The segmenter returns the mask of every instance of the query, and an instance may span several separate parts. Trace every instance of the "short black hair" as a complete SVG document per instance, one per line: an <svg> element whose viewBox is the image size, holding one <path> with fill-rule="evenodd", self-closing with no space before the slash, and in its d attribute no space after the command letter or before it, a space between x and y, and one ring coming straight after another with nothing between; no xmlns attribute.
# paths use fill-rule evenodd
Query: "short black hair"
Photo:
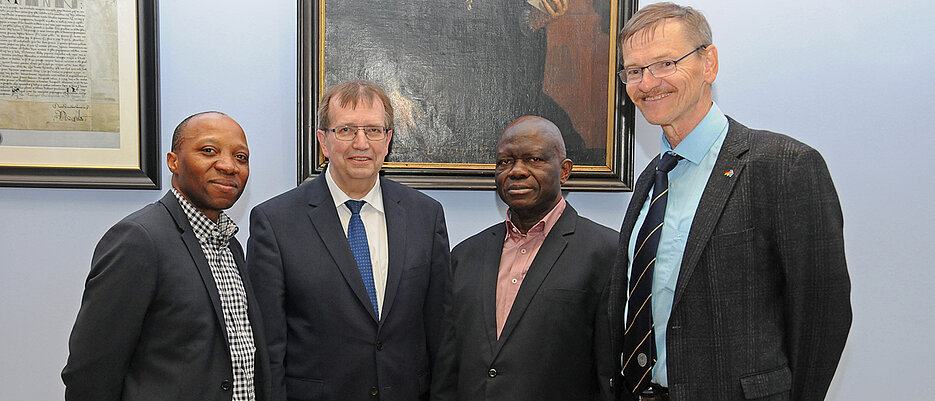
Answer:
<svg viewBox="0 0 935 401"><path fill-rule="evenodd" d="M184 136L184 133L187 128L187 126L191 120L199 116L207 114L216 114L224 116L229 117L228 115L222 112L218 111L204 111L192 115L187 117L180 122L175 129L173 133L171 145L171 151L176 152L181 144Z"/></svg>

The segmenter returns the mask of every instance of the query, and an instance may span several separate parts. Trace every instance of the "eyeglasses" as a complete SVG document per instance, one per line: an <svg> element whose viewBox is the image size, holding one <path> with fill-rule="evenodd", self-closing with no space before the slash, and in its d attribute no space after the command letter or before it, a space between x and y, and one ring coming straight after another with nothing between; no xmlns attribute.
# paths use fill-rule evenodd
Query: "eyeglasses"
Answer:
<svg viewBox="0 0 935 401"><path fill-rule="evenodd" d="M333 132L338 140L347 141L355 140L354 139L359 131L363 131L367 139L372 141L376 141L385 139L388 130L384 127L378 126L361 126L345 125L343 126L331 129L325 129L325 131Z"/></svg>
<svg viewBox="0 0 935 401"><path fill-rule="evenodd" d="M635 67L623 69L617 73L623 84L635 84L642 81L644 69L649 70L653 77L660 78L674 74L677 70L676 64L697 51L707 47L707 45L701 45L677 60L662 60L643 67Z"/></svg>

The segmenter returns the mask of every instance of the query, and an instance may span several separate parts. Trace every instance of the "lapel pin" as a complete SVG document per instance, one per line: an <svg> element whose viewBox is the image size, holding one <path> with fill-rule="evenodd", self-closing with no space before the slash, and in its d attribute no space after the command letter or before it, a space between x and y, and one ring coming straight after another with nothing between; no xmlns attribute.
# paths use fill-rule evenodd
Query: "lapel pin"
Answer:
<svg viewBox="0 0 935 401"><path fill-rule="evenodd" d="M724 173L724 176L731 177L734 175L734 172L732 168Z"/></svg>

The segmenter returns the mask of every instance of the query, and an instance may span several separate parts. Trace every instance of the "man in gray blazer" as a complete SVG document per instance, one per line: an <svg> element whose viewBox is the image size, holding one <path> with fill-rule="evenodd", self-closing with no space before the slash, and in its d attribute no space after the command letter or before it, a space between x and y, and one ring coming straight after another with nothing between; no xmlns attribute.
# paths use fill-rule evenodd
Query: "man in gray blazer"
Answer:
<svg viewBox="0 0 935 401"><path fill-rule="evenodd" d="M614 352L623 375L614 386L622 400L823 400L843 350L851 322L850 287L844 252L842 211L828 170L819 152L785 135L750 129L724 115L711 98L711 86L718 72L718 57L705 16L695 10L669 3L656 3L639 10L619 33L618 42L623 68L620 75L629 96L650 123L662 127L662 157L652 161L638 179L623 221L617 259L612 277L610 314L614 333Z"/></svg>
<svg viewBox="0 0 935 401"><path fill-rule="evenodd" d="M320 102L317 137L330 164L320 176L255 207L251 214L251 234L248 244L248 265L262 309L271 359L273 400L417 400L427 398L431 364L436 356L450 255L442 205L422 193L378 176L392 138L393 109L383 89L370 82L357 81L340 84L328 89Z"/></svg>
<svg viewBox="0 0 935 401"><path fill-rule="evenodd" d="M243 250L234 236L238 228L223 211L233 205L243 192L249 173L249 152L243 130L233 119L219 112L203 112L185 119L176 127L167 161L172 174L172 188L164 197L121 220L106 233L95 250L80 309L69 343L70 356L61 376L66 386L65 399L70 401L191 400L242 401L269 400L269 371L258 306L245 272Z"/></svg>
<svg viewBox="0 0 935 401"><path fill-rule="evenodd" d="M589 401L611 394L608 384L614 370L610 346L607 307L607 284L616 249L617 232L578 215L561 195L561 185L568 179L573 162L566 158L563 140L558 128L548 120L534 116L525 116L508 125L498 144L495 177L498 196L509 206L507 220L482 231L458 245L452 252L452 283L446 311L444 337L432 381L432 400Z"/></svg>

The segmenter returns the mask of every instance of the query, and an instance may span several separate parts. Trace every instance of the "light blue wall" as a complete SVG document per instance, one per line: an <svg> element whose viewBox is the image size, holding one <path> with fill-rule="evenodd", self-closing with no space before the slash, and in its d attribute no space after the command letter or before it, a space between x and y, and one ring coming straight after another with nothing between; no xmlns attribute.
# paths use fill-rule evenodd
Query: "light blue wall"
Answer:
<svg viewBox="0 0 935 401"><path fill-rule="evenodd" d="M927 386L934 375L935 348L928 339L935 326L931 309L935 269L926 250L931 250L934 188L930 170L935 114L932 101L935 27L928 18L935 13L935 4L926 1L804 0L731 2L698 0L691 3L709 15L722 63L715 87L716 100L725 112L750 126L784 132L815 146L826 157L841 197L845 215L848 258L853 285L854 326L829 400L931 399ZM230 213L245 228L250 207L295 185L296 3L204 0L160 2L162 144L167 150L170 131L180 119L196 111L215 109L227 112L245 127L252 152L252 174L245 195ZM92 249L107 228L128 213L160 197L163 191L79 190L0 188L0 375L0 400L61 400L63 387L58 376L67 356L67 338L76 315ZM445 205L453 244L502 218L504 209L492 192L427 191ZM628 193L572 193L567 197L582 214L619 229ZM658 149L658 130L638 120L636 162L639 170Z"/></svg>

